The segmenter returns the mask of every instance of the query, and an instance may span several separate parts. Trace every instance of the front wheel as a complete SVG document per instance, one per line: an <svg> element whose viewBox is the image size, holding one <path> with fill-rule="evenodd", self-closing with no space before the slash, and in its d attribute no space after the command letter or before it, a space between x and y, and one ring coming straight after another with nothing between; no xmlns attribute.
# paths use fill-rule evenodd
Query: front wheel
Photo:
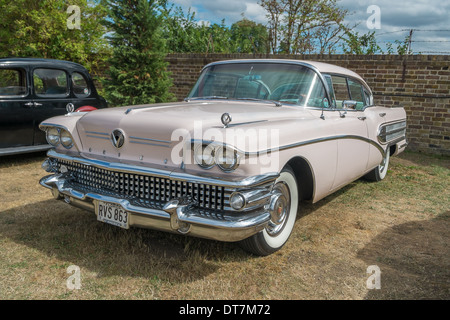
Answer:
<svg viewBox="0 0 450 320"><path fill-rule="evenodd" d="M365 176L366 179L372 181L380 181L384 179L387 173L389 164L390 156L390 152L389 147L386 151L386 154L380 164Z"/></svg>
<svg viewBox="0 0 450 320"><path fill-rule="evenodd" d="M241 246L246 250L260 256L265 256L277 251L282 248L287 241L291 234L295 223L298 206L298 188L294 173L290 167L286 167L280 174L279 178L275 182L273 189L280 195L275 203L271 204L272 210L271 219L265 229L245 240L241 241Z"/></svg>

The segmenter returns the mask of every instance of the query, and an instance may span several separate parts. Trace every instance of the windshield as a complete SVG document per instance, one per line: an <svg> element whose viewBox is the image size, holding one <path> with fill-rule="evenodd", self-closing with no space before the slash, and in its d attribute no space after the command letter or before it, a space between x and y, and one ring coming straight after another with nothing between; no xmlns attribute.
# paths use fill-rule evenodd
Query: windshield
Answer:
<svg viewBox="0 0 450 320"><path fill-rule="evenodd" d="M205 69L201 74L198 80L187 99L212 99L263 100L280 102L284 104L290 104L302 106L319 107L328 107L329 103L322 82L316 73L310 69L301 65L291 64L269 63L227 63L214 65Z"/></svg>

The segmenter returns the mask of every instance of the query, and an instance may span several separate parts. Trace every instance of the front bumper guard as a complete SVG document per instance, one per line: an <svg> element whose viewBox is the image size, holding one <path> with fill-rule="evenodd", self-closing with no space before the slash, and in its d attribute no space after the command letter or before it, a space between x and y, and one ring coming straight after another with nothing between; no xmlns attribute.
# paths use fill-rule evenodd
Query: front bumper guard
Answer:
<svg viewBox="0 0 450 320"><path fill-rule="evenodd" d="M160 209L151 208L138 205L132 201L99 192L94 192L73 186L70 182L70 176L67 172L46 176L39 181L41 185L51 190L55 199L63 200L72 205L95 213L99 201L109 202L122 206L129 214L129 225L138 227L191 235L197 237L221 241L233 242L245 239L263 230L268 224L271 218L268 205L249 212L224 212L212 211L205 214L204 210L196 208L194 199L183 198L173 199L169 201ZM268 200L278 194L268 194Z"/></svg>

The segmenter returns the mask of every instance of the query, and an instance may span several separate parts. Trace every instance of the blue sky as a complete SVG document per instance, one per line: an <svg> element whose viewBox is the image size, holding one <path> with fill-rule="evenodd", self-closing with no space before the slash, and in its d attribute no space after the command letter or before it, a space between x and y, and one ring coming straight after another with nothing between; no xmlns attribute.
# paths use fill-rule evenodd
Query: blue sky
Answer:
<svg viewBox="0 0 450 320"><path fill-rule="evenodd" d="M351 24L360 23L355 30L362 34L372 31L376 31L377 39L382 48L387 41L402 40L409 34L409 30L413 28L412 48L414 52L422 52L426 53L435 52L450 52L450 1L444 0L407 0L403 1L385 0L374 1L368 0L338 0L338 6L348 10L347 22ZM220 23L223 18L228 26L242 18L242 14L249 19L263 24L267 24L265 13L259 4L259 0L171 0L176 6L180 6L186 11L190 8L195 11L197 20L213 23ZM380 29L368 29L366 22L371 15L366 9L371 5L377 5L380 9Z"/></svg>

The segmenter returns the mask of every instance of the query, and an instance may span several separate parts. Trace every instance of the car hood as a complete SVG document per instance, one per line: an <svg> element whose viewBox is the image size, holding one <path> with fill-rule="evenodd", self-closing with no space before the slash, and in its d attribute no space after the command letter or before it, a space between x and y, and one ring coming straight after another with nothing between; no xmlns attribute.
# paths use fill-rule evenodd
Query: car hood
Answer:
<svg viewBox="0 0 450 320"><path fill-rule="evenodd" d="M83 116L77 123L77 131L82 144L82 152L107 155L113 157L130 157L152 162L167 163L174 158L173 152L180 151L175 147L182 142L194 140L213 140L223 142L226 135L238 129L263 128L269 128L275 123L297 119L312 118L310 114L303 108L288 106L277 107L274 103L267 102L211 101L194 101L175 103L147 105L104 109L91 112ZM124 135L124 144L120 148L113 146L111 135L114 130L118 130ZM228 113L232 120L226 130L220 119L223 113Z"/></svg>

